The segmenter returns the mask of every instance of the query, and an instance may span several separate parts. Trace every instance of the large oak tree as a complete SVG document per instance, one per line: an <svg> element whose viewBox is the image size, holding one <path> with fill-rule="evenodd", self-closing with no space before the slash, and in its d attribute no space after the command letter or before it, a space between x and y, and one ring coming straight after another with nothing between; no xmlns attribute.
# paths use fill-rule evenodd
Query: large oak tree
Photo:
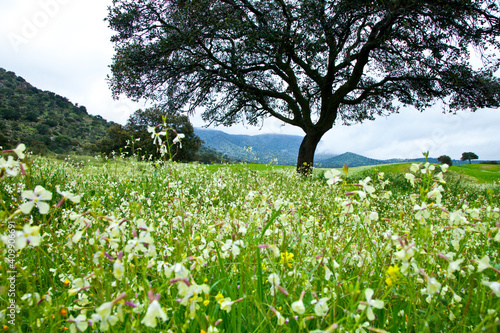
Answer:
<svg viewBox="0 0 500 333"><path fill-rule="evenodd" d="M499 81L494 75L498 68L500 24L496 1L454 0L419 1L415 0L158 0L115 0L109 10L108 23L116 33L112 38L115 48L109 81L115 98L123 93L134 99L146 98L173 109L193 111L203 106L203 118L212 123L228 125L244 120L254 125L266 117L275 117L284 122L302 128L305 136L298 153L297 169L307 173L313 164L315 149L322 136L337 122L348 124L370 119L377 115L397 112L399 106L410 105L422 110L441 99L448 111L500 106ZM471 51L481 56L481 66L471 63Z"/></svg>

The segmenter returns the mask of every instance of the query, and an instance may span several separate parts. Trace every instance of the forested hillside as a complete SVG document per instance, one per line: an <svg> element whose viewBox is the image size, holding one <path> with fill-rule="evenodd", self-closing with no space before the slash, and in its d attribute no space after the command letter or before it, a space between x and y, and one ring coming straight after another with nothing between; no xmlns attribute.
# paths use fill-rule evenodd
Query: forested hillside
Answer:
<svg viewBox="0 0 500 333"><path fill-rule="evenodd" d="M66 98L49 91L43 91L33 86L14 73L0 68L0 145L5 149L13 147L21 142L26 144L28 149L36 153L44 153L51 152L59 154L71 153L88 154L99 153L95 142L106 136L106 128L111 124L99 116L89 115L85 107L74 104Z"/></svg>

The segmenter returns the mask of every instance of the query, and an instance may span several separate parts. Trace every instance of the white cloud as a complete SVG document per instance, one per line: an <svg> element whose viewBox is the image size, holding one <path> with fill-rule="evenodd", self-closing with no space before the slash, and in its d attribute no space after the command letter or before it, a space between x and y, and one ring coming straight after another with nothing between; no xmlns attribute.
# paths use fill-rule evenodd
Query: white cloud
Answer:
<svg viewBox="0 0 500 333"><path fill-rule="evenodd" d="M460 112L456 114L443 114L439 108L435 107L421 113L411 109L402 110L400 114L394 114L386 118L379 118L372 122L368 122L347 127L336 126L324 136L324 141L328 143L319 148L323 151L328 151L334 153L341 153L349 151L379 159L396 158L417 158L422 157L422 152L429 150L431 156L449 155L450 157L458 159L464 151L474 151L483 159L497 159L500 155L500 148L493 144L500 138L496 125L500 119L500 114L497 110L483 109L474 113L468 112Z"/></svg>
<svg viewBox="0 0 500 333"><path fill-rule="evenodd" d="M0 41L0 47L3 51L0 55L0 66L21 76L39 89L52 91L68 98L73 102L86 106L89 113L101 115L105 119L124 124L131 113L143 106L143 103L134 103L124 98L114 102L106 81L113 54L113 47L110 40L112 33L104 19L107 15L107 7L112 3L101 0L78 1L74 0L26 0L22 1L4 0L0 5L0 11L5 19L0 22L0 29L3 37Z"/></svg>

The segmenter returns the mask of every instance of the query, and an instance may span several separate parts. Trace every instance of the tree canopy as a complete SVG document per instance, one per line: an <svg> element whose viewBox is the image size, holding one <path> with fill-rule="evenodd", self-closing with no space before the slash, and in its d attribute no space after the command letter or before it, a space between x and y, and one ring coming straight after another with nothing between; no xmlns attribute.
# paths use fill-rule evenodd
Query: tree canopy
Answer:
<svg viewBox="0 0 500 333"><path fill-rule="evenodd" d="M475 153L471 152L464 152L462 155L461 160L464 161L468 160L469 162L469 164L471 164L471 160L474 159L478 159L478 157Z"/></svg>
<svg viewBox="0 0 500 333"><path fill-rule="evenodd" d="M437 158L437 159L440 163L450 165L448 166L452 166L452 160L450 156L446 155L442 155Z"/></svg>
<svg viewBox="0 0 500 333"><path fill-rule="evenodd" d="M108 21L115 34L112 38L115 48L109 83L115 97L123 93L133 99L146 98L174 109L192 112L202 107L204 120L217 124L229 125L242 121L254 124L271 115L288 124L300 127L306 133L297 160L298 169L305 172L312 166L316 147L323 135L337 122L351 124L398 111L399 106L413 106L422 111L440 99L449 111L500 106L500 82L494 75L499 66L499 10L495 1L443 0L424 1L410 0L371 1L319 0L115 0L109 10ZM472 50L481 56L482 65L478 67L471 62Z"/></svg>
<svg viewBox="0 0 500 333"><path fill-rule="evenodd" d="M152 107L144 110L140 109L130 116L125 127L134 139L141 139L135 142L136 153L140 155L151 156L158 158L160 157L159 148L152 140L151 133L147 131L149 127L166 126L166 128L160 129L165 132L168 137L168 144L172 145L175 138L178 134L183 134L182 145L182 150L179 145L173 146L172 156L174 160L187 162L196 160L201 144L201 139L194 133L194 129L187 116L176 113L165 113L162 109ZM165 136L161 138L165 141Z"/></svg>
<svg viewBox="0 0 500 333"><path fill-rule="evenodd" d="M187 162L193 161L197 160L199 150L202 143L200 138L194 133L194 129L191 124L187 116L178 114L165 114L160 108L148 108L144 110L140 109L135 111L129 118L125 126L116 124L108 128L106 137L98 142L98 146L102 153L108 155L121 152L130 155L136 155L143 158L154 159L161 158L160 148L161 144L153 140L152 133L148 131L149 128L155 127L155 133L164 132L160 137L162 141L171 146L173 150L171 152L173 160ZM179 133L185 136L179 144L174 144L174 140ZM161 126L161 131L156 129ZM182 149L178 148L182 145Z"/></svg>

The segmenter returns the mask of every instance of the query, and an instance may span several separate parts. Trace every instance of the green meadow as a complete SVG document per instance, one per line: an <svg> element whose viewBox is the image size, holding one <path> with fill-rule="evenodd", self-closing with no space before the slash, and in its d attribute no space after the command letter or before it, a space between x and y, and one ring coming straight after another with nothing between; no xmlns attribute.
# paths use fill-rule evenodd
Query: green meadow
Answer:
<svg viewBox="0 0 500 333"><path fill-rule="evenodd" d="M299 176L294 168L271 165L207 165L137 161L132 158L117 158L106 161L83 159L61 161L23 154L3 153L1 160L0 217L3 246L0 255L0 323L5 331L16 332L396 332L497 332L500 326L500 240L499 167L492 165L436 166L427 163L390 165L346 170L317 170L309 177Z"/></svg>

